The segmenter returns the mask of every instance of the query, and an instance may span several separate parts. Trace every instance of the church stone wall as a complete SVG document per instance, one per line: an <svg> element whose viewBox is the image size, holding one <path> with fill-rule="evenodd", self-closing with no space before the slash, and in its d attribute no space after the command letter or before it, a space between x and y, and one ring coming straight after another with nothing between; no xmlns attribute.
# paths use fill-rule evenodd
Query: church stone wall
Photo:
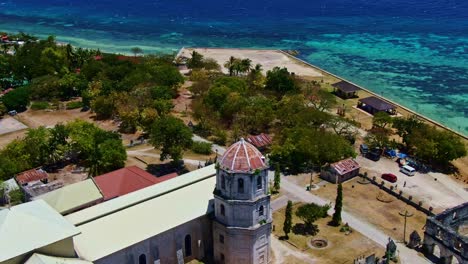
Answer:
<svg viewBox="0 0 468 264"><path fill-rule="evenodd" d="M268 181L267 170L260 171L258 174L248 174L236 173L234 174L228 173L222 170L218 169L217 175L217 179L216 188L221 196L228 198L234 198L238 200L253 200L258 197L264 195L268 195ZM239 192L238 179L243 179L244 183L244 192ZM262 182L262 188L257 190L257 178L261 176ZM224 178L225 185L223 189L222 182L223 182L222 178Z"/></svg>
<svg viewBox="0 0 468 264"><path fill-rule="evenodd" d="M271 230L271 223L266 223L255 229L237 228L227 227L215 221L213 224L214 246L214 257L215 263L237 264L238 263L249 263L266 264L270 258ZM223 236L223 241L221 241L220 236Z"/></svg>
<svg viewBox="0 0 468 264"><path fill-rule="evenodd" d="M181 250L184 256L183 261L187 262L193 259L202 259L206 256L208 257L212 255L212 250L213 244L212 237L212 221L207 215L183 224L177 227L138 243L98 260L94 261L95 264L139 264L139 258L143 253L146 257L146 264L158 263L154 261L159 260L161 264L172 263L178 263L177 251ZM191 235L191 244L192 254L186 257L185 246L185 239L186 235ZM184 210L182 207L178 210ZM162 214L160 217L164 217Z"/></svg>
<svg viewBox="0 0 468 264"><path fill-rule="evenodd" d="M215 195L215 205L217 209L215 212L216 219L225 224L230 226L235 225L239 227L246 227L253 226L259 223L260 221L269 219L268 217L270 214L270 204L269 206L270 196L265 196L254 202L253 201L231 200L223 200L222 198ZM221 213L221 205L223 205L225 209L224 217ZM261 216L261 206L263 206L263 213Z"/></svg>
<svg viewBox="0 0 468 264"><path fill-rule="evenodd" d="M468 203L466 203L447 210L440 214L433 217L428 217L425 228L423 245L425 252L432 255L436 246L440 249L440 263L452 263L452 259L455 258L460 263L468 263L468 238L462 234L457 233L459 227L468 221Z"/></svg>

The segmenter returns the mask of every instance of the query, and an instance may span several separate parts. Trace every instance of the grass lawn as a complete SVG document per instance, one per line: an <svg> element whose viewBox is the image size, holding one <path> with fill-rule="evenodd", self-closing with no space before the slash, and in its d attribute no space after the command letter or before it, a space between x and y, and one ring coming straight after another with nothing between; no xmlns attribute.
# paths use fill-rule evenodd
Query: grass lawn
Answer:
<svg viewBox="0 0 468 264"><path fill-rule="evenodd" d="M309 254L318 260L318 263L351 263L351 261L359 256L376 253L376 256L381 257L384 253L384 249L358 232L353 230L350 234L347 235L343 232L339 232L340 228L329 226L328 223L331 219L331 217L326 217L328 218L320 219L314 223L318 225L320 232L315 236L307 236L291 232L289 235L289 241L284 241L281 243L290 243L300 251ZM278 237L284 236L283 227L285 208L283 208L273 213L273 221L274 229L273 234ZM320 249L309 248L308 243L311 239L326 239L328 243L327 247ZM293 226L298 223L302 223L304 222L293 214ZM293 212L302 204L296 203L293 207Z"/></svg>

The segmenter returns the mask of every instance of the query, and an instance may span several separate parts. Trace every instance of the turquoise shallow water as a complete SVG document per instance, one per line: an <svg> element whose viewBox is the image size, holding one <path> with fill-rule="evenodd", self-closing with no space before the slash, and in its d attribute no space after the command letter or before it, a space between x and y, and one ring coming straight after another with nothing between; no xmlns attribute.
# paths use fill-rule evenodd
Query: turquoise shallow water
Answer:
<svg viewBox="0 0 468 264"><path fill-rule="evenodd" d="M302 59L348 79L456 130L468 136L468 5L462 1L453 0L449 1L384 0L378 1L356 0L320 0L316 1L292 0L287 3L277 0L259 0L249 4L242 1L212 0L199 1L163 0L150 1L136 0L131 2L120 0L73 1L65 0L30 1L24 0L0 0L0 31L22 31L43 36L54 34L60 40L84 47L97 48L110 52L128 53L131 47L139 46L147 53L173 53L184 46L265 48L292 49L299 50Z"/></svg>

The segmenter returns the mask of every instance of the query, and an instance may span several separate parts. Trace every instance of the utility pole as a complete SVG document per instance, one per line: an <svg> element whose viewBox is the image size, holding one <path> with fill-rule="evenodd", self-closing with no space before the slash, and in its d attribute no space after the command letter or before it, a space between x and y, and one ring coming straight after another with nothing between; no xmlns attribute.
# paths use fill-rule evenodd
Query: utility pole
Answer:
<svg viewBox="0 0 468 264"><path fill-rule="evenodd" d="M401 214L404 218L404 222L403 239L403 243L406 244L406 232L407 218L412 216L413 214L409 212L405 209L404 213L400 212L400 216Z"/></svg>

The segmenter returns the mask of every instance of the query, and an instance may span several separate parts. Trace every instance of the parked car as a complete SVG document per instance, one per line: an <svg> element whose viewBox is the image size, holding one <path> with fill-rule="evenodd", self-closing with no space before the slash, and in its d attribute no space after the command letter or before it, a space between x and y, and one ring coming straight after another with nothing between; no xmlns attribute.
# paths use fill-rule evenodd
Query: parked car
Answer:
<svg viewBox="0 0 468 264"><path fill-rule="evenodd" d="M397 180L397 176L393 174L389 173L385 173L381 175L381 178L388 181L392 183L395 183Z"/></svg>
<svg viewBox="0 0 468 264"><path fill-rule="evenodd" d="M373 149L369 151L365 154L365 157L371 160L375 161L379 161L380 159L381 154L382 154L380 149L378 148L374 149Z"/></svg>
<svg viewBox="0 0 468 264"><path fill-rule="evenodd" d="M17 111L16 110L12 110L7 113L11 116L13 116L17 115Z"/></svg>
<svg viewBox="0 0 468 264"><path fill-rule="evenodd" d="M416 170L412 167L408 165L405 165L400 168L400 172L401 172L409 176L411 176L415 175Z"/></svg>
<svg viewBox="0 0 468 264"><path fill-rule="evenodd" d="M361 154L365 154L367 153L369 149L367 145L365 144L361 144L360 147L360 152Z"/></svg>

